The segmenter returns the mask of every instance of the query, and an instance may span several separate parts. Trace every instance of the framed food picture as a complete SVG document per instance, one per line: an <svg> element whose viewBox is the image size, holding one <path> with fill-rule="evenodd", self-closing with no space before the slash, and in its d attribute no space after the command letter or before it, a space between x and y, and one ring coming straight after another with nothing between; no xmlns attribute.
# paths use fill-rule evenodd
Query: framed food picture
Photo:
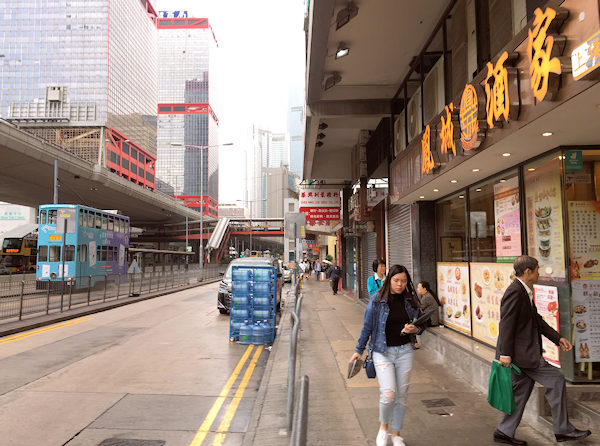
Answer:
<svg viewBox="0 0 600 446"><path fill-rule="evenodd" d="M471 308L469 304L470 297L469 286L469 268L467 263L457 262L441 262L437 264L437 275L438 295L442 308L442 318L444 325L469 335L471 334Z"/></svg>

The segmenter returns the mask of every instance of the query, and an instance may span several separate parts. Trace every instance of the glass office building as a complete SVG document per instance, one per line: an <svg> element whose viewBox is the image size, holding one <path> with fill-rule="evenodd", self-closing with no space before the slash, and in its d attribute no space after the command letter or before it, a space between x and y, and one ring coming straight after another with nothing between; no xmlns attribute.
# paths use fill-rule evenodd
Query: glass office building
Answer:
<svg viewBox="0 0 600 446"><path fill-rule="evenodd" d="M214 218L218 217L218 119L214 110L216 88L214 71L217 43L207 18L184 18L179 14L160 11L157 25L159 34L158 145L157 173L159 190L184 200L185 204Z"/></svg>
<svg viewBox="0 0 600 446"><path fill-rule="evenodd" d="M93 0L66 2L62 0L0 0L0 39L2 46L0 53L0 117L19 123L22 128L59 145L76 155L109 168L114 172L142 186L154 188L154 174L156 155L157 43L156 14L148 0ZM142 157L131 158L131 151L123 153L123 144L134 148Z"/></svg>

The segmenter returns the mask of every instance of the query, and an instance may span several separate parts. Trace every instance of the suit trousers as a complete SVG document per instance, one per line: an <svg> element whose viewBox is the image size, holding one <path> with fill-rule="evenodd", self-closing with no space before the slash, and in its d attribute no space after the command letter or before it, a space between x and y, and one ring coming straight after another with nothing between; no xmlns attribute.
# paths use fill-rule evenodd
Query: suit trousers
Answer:
<svg viewBox="0 0 600 446"><path fill-rule="evenodd" d="M331 279L331 287L334 294L337 294L338 290L339 278L336 277Z"/></svg>
<svg viewBox="0 0 600 446"><path fill-rule="evenodd" d="M504 413L498 425L498 430L508 436L513 437L523 415L524 409L533 389L535 382L542 384L545 389L545 397L551 408L553 419L554 434L565 434L570 433L576 428L568 421L567 406L566 389L564 376L556 368L549 364L541 357L538 367L534 368L521 368L521 375L517 375L513 370L512 378L513 382L513 392L517 409L510 415Z"/></svg>

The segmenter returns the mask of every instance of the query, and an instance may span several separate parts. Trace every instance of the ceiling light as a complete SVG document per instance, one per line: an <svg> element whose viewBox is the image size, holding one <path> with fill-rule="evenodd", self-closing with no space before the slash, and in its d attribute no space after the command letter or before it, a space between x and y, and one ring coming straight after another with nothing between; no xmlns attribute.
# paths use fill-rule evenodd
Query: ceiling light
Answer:
<svg viewBox="0 0 600 446"><path fill-rule="evenodd" d="M542 136L547 137L552 136L553 134L553 132L544 132L543 131Z"/></svg>
<svg viewBox="0 0 600 446"><path fill-rule="evenodd" d="M502 156L505 157L510 157L511 155L511 153L505 152L507 153L503 153Z"/></svg>
<svg viewBox="0 0 600 446"><path fill-rule="evenodd" d="M464 199L464 195L459 195L458 198L460 199Z"/></svg>
<svg viewBox="0 0 600 446"><path fill-rule="evenodd" d="M501 183L506 182L506 179L500 179L499 182Z"/></svg>
<svg viewBox="0 0 600 446"><path fill-rule="evenodd" d="M535 171L535 168L528 168L527 170L531 172Z"/></svg>
<svg viewBox="0 0 600 446"><path fill-rule="evenodd" d="M480 188L475 189L476 192L480 192L483 190Z"/></svg>
<svg viewBox="0 0 600 446"><path fill-rule="evenodd" d="M455 179L453 179L449 181L452 183L456 183L459 181Z"/></svg>
<svg viewBox="0 0 600 446"><path fill-rule="evenodd" d="M321 140L325 138L326 136L327 135L323 133L319 133L317 136L317 139Z"/></svg>
<svg viewBox="0 0 600 446"><path fill-rule="evenodd" d="M321 141L317 141L315 144L316 147L320 147L324 145L325 144Z"/></svg>
<svg viewBox="0 0 600 446"><path fill-rule="evenodd" d="M439 189L435 188L437 189L433 189L433 192L439 192Z"/></svg>
<svg viewBox="0 0 600 446"><path fill-rule="evenodd" d="M328 126L325 122L321 122L323 123L320 123L318 127L319 129L320 130L324 130L328 128Z"/></svg>
<svg viewBox="0 0 600 446"><path fill-rule="evenodd" d="M358 12L358 7L354 3L354 2L350 0L347 4L347 6L343 8L337 13L336 20L336 31L342 27L347 24L350 20L356 16Z"/></svg>
<svg viewBox="0 0 600 446"><path fill-rule="evenodd" d="M476 168L472 169L472 172L478 172L481 170L479 168Z"/></svg>
<svg viewBox="0 0 600 446"><path fill-rule="evenodd" d="M423 195L419 196L420 199L424 199L425 197L426 196L421 196Z"/></svg>
<svg viewBox="0 0 600 446"><path fill-rule="evenodd" d="M335 56L335 59L339 59L344 57L348 55L349 53L349 49L344 42L340 42L337 48Z"/></svg>
<svg viewBox="0 0 600 446"><path fill-rule="evenodd" d="M327 90L331 88L341 82L342 78L338 71L334 71L330 76L326 78L323 85L323 90Z"/></svg>

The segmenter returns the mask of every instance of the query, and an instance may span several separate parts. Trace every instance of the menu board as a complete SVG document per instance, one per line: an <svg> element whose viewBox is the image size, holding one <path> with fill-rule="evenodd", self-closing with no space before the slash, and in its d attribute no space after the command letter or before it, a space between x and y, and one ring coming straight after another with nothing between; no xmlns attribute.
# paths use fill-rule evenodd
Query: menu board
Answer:
<svg viewBox="0 0 600 446"><path fill-rule="evenodd" d="M469 295L469 269L467 263L437 263L438 296L442 307L443 321L444 325L470 335L471 333L471 321Z"/></svg>
<svg viewBox="0 0 600 446"><path fill-rule="evenodd" d="M555 280L564 281L566 277L566 271L564 257L563 227L561 182L560 175L561 169L559 160L551 160L536 167L534 171L526 171L526 185L525 190L526 194L528 254L538 259L540 277L551 281Z"/></svg>
<svg viewBox="0 0 600 446"><path fill-rule="evenodd" d="M534 285L533 293L537 310L540 315L549 326L559 332L558 291L556 287L550 286ZM542 348L544 351L543 358L549 363L560 368L560 349L550 340L542 335Z"/></svg>
<svg viewBox="0 0 600 446"><path fill-rule="evenodd" d="M501 300L506 289L514 279L514 272L512 264L500 263L470 263L471 290L472 295L471 306L473 317L473 337L493 346L496 346L499 327L500 315L500 306Z"/></svg>
<svg viewBox="0 0 600 446"><path fill-rule="evenodd" d="M600 361L600 281L590 281L578 280L572 282L572 295L575 338L574 336L574 346L576 362L596 362Z"/></svg>
<svg viewBox="0 0 600 446"><path fill-rule="evenodd" d="M495 228L496 253L498 262L514 262L515 258L521 254L521 237L519 196L518 177L515 177L500 183L494 185L494 206Z"/></svg>
<svg viewBox="0 0 600 446"><path fill-rule="evenodd" d="M572 280L600 280L600 238L600 202L594 201L570 201L568 205L571 276Z"/></svg>

